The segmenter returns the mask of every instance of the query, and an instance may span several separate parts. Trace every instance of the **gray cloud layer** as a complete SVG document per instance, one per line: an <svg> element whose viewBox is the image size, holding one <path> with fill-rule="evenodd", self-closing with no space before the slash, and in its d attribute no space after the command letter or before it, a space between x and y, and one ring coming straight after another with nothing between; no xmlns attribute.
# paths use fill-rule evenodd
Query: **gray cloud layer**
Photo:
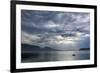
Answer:
<svg viewBox="0 0 100 73"><path fill-rule="evenodd" d="M77 47L78 48L89 48L90 42L90 18L89 13L84 13L80 12L82 13L76 12L64 12L48 11L42 11L26 10L22 10L21 13L21 21L22 37L22 43L32 44L42 46L40 47L44 47L47 46L52 47L56 49L64 49L68 48L69 49L73 49Z"/></svg>

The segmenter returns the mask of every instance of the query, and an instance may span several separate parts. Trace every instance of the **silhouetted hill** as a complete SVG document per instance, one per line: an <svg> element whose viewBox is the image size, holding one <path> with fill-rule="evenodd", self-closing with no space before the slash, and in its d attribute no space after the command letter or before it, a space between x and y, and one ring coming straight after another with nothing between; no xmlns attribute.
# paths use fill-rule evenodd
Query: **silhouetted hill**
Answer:
<svg viewBox="0 0 100 73"><path fill-rule="evenodd" d="M22 51L57 51L55 49L48 47L41 48L41 47L35 45L23 44L21 45Z"/></svg>
<svg viewBox="0 0 100 73"><path fill-rule="evenodd" d="M80 48L79 51L82 50L90 50L90 48Z"/></svg>
<svg viewBox="0 0 100 73"><path fill-rule="evenodd" d="M23 44L21 45L21 49L22 53L24 51L28 52L26 51L77 51L73 49L67 50L61 50L55 49L48 47L41 48L41 47L35 45ZM84 50L90 50L90 48L80 48L79 51Z"/></svg>

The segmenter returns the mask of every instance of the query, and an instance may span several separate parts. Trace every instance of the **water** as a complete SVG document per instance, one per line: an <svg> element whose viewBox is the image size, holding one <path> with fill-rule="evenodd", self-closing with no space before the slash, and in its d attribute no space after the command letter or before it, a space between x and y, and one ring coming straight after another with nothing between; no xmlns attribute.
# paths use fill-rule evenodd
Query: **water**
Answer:
<svg viewBox="0 0 100 73"><path fill-rule="evenodd" d="M29 51L22 53L22 60L21 61L25 63L30 62L42 62L55 61L61 61L74 60L85 60L90 59L90 54L89 50L83 50L81 51Z"/></svg>

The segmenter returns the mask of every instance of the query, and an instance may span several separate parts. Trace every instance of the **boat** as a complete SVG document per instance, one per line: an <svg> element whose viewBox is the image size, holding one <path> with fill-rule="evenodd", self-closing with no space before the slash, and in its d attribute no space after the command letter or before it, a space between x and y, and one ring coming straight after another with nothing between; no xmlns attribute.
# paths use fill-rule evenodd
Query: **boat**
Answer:
<svg viewBox="0 0 100 73"><path fill-rule="evenodd" d="M72 54L72 56L77 56L74 54Z"/></svg>

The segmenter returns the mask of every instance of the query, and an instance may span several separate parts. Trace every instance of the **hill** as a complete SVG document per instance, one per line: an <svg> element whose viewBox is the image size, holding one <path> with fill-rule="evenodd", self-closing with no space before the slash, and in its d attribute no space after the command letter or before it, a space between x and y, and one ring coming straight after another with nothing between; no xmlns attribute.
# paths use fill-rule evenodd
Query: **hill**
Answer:
<svg viewBox="0 0 100 73"><path fill-rule="evenodd" d="M58 50L48 47L41 48L41 47L35 45L23 44L21 46L21 50L24 51L56 51Z"/></svg>
<svg viewBox="0 0 100 73"><path fill-rule="evenodd" d="M80 48L79 51L84 50L90 50L90 48Z"/></svg>

